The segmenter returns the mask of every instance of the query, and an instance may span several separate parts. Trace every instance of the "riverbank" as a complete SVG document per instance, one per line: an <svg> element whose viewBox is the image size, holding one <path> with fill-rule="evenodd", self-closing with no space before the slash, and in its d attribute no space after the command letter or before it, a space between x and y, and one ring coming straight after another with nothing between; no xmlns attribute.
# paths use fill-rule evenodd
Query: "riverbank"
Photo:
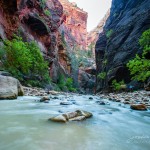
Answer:
<svg viewBox="0 0 150 150"><path fill-rule="evenodd" d="M92 95L94 96L98 96L101 100L102 98L104 102L105 99L115 102L119 102L125 104L131 104L129 105L136 104L143 104L148 108L150 108L150 91L140 90L139 91L129 92L113 93L98 94ZM41 88L31 87L23 87L25 96L41 96L58 95L68 95L68 96L73 94L73 93L69 93L54 91L47 91ZM75 95L79 95L81 94L74 93ZM88 97L91 98L92 98L92 96Z"/></svg>
<svg viewBox="0 0 150 150"><path fill-rule="evenodd" d="M51 91L46 90L41 88L35 87L27 87L23 86L24 94L24 96L47 96L51 94L52 95L66 94L65 93L65 92Z"/></svg>
<svg viewBox="0 0 150 150"><path fill-rule="evenodd" d="M96 94L102 99L107 99L114 102L120 102L124 104L131 104L129 105L136 104L143 104L148 108L150 108L150 91L140 90L139 91L129 92L114 93L104 94Z"/></svg>

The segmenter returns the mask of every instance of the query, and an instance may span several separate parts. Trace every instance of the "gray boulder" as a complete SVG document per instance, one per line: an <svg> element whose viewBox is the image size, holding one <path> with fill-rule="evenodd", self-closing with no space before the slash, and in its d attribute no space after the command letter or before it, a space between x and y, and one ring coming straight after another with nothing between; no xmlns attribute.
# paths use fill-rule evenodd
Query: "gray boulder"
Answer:
<svg viewBox="0 0 150 150"><path fill-rule="evenodd" d="M6 99L16 99L18 95L19 96L23 96L24 94L23 88L22 87L19 81L16 79L12 77L4 76L0 75L0 98L1 100Z"/></svg>

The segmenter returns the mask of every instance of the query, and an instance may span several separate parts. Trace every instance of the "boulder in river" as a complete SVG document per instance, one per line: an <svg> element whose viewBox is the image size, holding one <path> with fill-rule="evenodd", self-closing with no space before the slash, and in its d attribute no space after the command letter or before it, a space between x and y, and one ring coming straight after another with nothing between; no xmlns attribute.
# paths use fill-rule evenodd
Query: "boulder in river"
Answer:
<svg viewBox="0 0 150 150"><path fill-rule="evenodd" d="M143 111L147 110L147 109L146 105L142 104L133 104L129 107L132 108L130 109Z"/></svg>
<svg viewBox="0 0 150 150"><path fill-rule="evenodd" d="M68 121L81 121L87 118L89 118L93 116L92 113L86 111L80 110L76 110L75 112L71 112L60 115L59 115L55 117L50 118L49 120L56 122L64 122L64 123Z"/></svg>
<svg viewBox="0 0 150 150"><path fill-rule="evenodd" d="M60 102L60 105L72 105L74 103L68 102Z"/></svg>
<svg viewBox="0 0 150 150"><path fill-rule="evenodd" d="M67 122L67 120L65 116L63 115L59 115L57 116L49 119L52 121L57 122L63 122L63 123Z"/></svg>
<svg viewBox="0 0 150 150"><path fill-rule="evenodd" d="M40 100L40 102L44 102L49 100L51 99L47 96L43 96Z"/></svg>
<svg viewBox="0 0 150 150"><path fill-rule="evenodd" d="M0 97L1 101L3 99L16 99L18 95L19 96L23 96L24 94L23 88L22 87L20 83L17 79L13 78L14 77L4 76L0 75Z"/></svg>

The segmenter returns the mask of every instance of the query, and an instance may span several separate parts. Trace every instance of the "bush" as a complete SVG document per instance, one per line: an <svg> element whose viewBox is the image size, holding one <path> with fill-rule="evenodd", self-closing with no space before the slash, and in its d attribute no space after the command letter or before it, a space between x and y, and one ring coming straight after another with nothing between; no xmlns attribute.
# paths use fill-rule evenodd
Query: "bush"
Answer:
<svg viewBox="0 0 150 150"><path fill-rule="evenodd" d="M67 89L68 90L71 92L75 92L76 90L73 85L73 80L74 79L70 78L65 79L64 75L60 74L59 76L58 83L59 84L57 84L60 89L63 90Z"/></svg>
<svg viewBox="0 0 150 150"><path fill-rule="evenodd" d="M106 72L102 72L98 74L98 78L101 79L103 79L103 81L106 77L107 73Z"/></svg>
<svg viewBox="0 0 150 150"><path fill-rule="evenodd" d="M76 92L76 90L73 85L73 79L71 78L67 78L66 83L66 87L67 87L69 91L74 92Z"/></svg>
<svg viewBox="0 0 150 150"><path fill-rule="evenodd" d="M44 14L48 16L52 15L51 14L50 11L46 9L45 11L44 9Z"/></svg>
<svg viewBox="0 0 150 150"><path fill-rule="evenodd" d="M58 78L58 82L57 83L58 87L62 90L64 90L65 86L65 78L63 74L60 74Z"/></svg>
<svg viewBox="0 0 150 150"><path fill-rule="evenodd" d="M36 81L38 81L38 87L39 85L39 80L42 87L42 84L49 83L50 81L48 70L48 63L44 61L44 60L43 56L42 56L39 48L35 42L33 41L29 43L25 42L23 42L22 38L15 35L14 34L14 38L10 41L11 40L4 40L4 45L3 49L5 50L5 56L3 56L3 64L4 68L10 72L13 76L17 78L25 84L30 80L31 84L34 80L34 86L36 86Z"/></svg>
<svg viewBox="0 0 150 150"><path fill-rule="evenodd" d="M112 36L113 32L113 30L111 29L106 32L106 37L109 38Z"/></svg>
<svg viewBox="0 0 150 150"><path fill-rule="evenodd" d="M122 85L124 85L125 84L123 80L119 82L118 82L115 80L112 81L112 86L115 91L119 91L121 89Z"/></svg>
<svg viewBox="0 0 150 150"><path fill-rule="evenodd" d="M149 52L150 54L150 29L148 30L146 30L142 35L139 41L140 44L143 49L143 51L142 56L136 55L136 57L128 62L127 65L128 69L129 67L130 73L132 75L132 79L134 80L143 81L143 82L147 80L150 76L150 59L148 59L145 57Z"/></svg>

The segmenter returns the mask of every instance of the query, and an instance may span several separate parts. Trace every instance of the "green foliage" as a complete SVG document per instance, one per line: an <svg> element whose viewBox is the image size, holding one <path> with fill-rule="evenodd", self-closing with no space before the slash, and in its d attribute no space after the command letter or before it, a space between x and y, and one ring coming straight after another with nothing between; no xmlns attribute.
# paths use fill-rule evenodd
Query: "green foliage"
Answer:
<svg viewBox="0 0 150 150"><path fill-rule="evenodd" d="M140 39L139 38L139 42L141 46L143 49L143 58L149 51L150 53L150 29L149 29L144 32L143 33Z"/></svg>
<svg viewBox="0 0 150 150"><path fill-rule="evenodd" d="M107 73L106 72L102 72L100 73L99 73L97 77L100 79L104 79L103 80L106 78Z"/></svg>
<svg viewBox="0 0 150 150"><path fill-rule="evenodd" d="M150 76L150 59L148 59L145 57L147 53L150 53L150 29L148 30L146 30L142 35L139 41L140 44L143 49L143 52L141 57L138 55L136 55L136 57L128 62L127 65L128 69L129 67L130 73L133 77L131 78L134 80L143 81L143 82L147 80Z"/></svg>
<svg viewBox="0 0 150 150"><path fill-rule="evenodd" d="M86 54L87 52L87 57L90 58L92 57L92 49L91 49L87 50Z"/></svg>
<svg viewBox="0 0 150 150"><path fill-rule="evenodd" d="M77 49L75 55L78 65L78 66L89 67L90 65L89 58L91 58L92 52L93 51L87 50L83 50Z"/></svg>
<svg viewBox="0 0 150 150"><path fill-rule="evenodd" d="M2 64L5 58L6 53L2 46L0 46L0 60Z"/></svg>
<svg viewBox="0 0 150 150"><path fill-rule="evenodd" d="M114 90L119 91L120 90L122 85L126 85L125 84L123 80L119 82L118 82L115 80L112 81L112 86Z"/></svg>
<svg viewBox="0 0 150 150"><path fill-rule="evenodd" d="M104 67L105 66L106 66L108 62L107 58L106 60L105 58L102 62Z"/></svg>
<svg viewBox="0 0 150 150"><path fill-rule="evenodd" d="M109 38L112 36L113 32L113 30L111 29L106 32L106 37Z"/></svg>
<svg viewBox="0 0 150 150"><path fill-rule="evenodd" d="M46 9L45 11L44 9L44 14L48 16L52 16L51 15L50 11Z"/></svg>
<svg viewBox="0 0 150 150"><path fill-rule="evenodd" d="M65 35L64 30L61 34L61 38L63 46L66 47L67 45L65 38Z"/></svg>
<svg viewBox="0 0 150 150"><path fill-rule="evenodd" d="M22 38L15 35L14 34L14 38L10 41L11 40L5 40L3 49L5 52L5 54L3 56L3 65L5 69L9 71L12 75L20 80L20 81L25 82L25 84L29 81L30 82L34 81L34 85L35 87L35 83L38 79L38 83L40 81L41 86L43 85L41 84L48 83L50 80L48 70L48 65L44 60L43 56L42 56L39 48L35 42L33 41L29 43L25 42L23 42ZM27 81L26 79L26 81L24 80L24 76L28 77L30 79ZM39 86L39 83L38 84L37 86Z"/></svg>
<svg viewBox="0 0 150 150"><path fill-rule="evenodd" d="M67 78L66 83L67 84L65 84L69 91L74 92L76 92L76 90L73 86L73 79L71 78Z"/></svg>
<svg viewBox="0 0 150 150"><path fill-rule="evenodd" d="M39 0L41 8L44 10L44 9L46 6L46 1L48 0Z"/></svg>
<svg viewBox="0 0 150 150"><path fill-rule="evenodd" d="M58 78L58 82L57 83L58 87L62 90L64 90L65 84L65 78L63 74L60 74Z"/></svg>
<svg viewBox="0 0 150 150"><path fill-rule="evenodd" d="M64 75L60 74L58 80L58 84L57 84L59 88L59 89L64 90L65 90L65 89L70 91L71 92L76 92L76 90L73 85L73 80L74 79L70 78L65 79Z"/></svg>

